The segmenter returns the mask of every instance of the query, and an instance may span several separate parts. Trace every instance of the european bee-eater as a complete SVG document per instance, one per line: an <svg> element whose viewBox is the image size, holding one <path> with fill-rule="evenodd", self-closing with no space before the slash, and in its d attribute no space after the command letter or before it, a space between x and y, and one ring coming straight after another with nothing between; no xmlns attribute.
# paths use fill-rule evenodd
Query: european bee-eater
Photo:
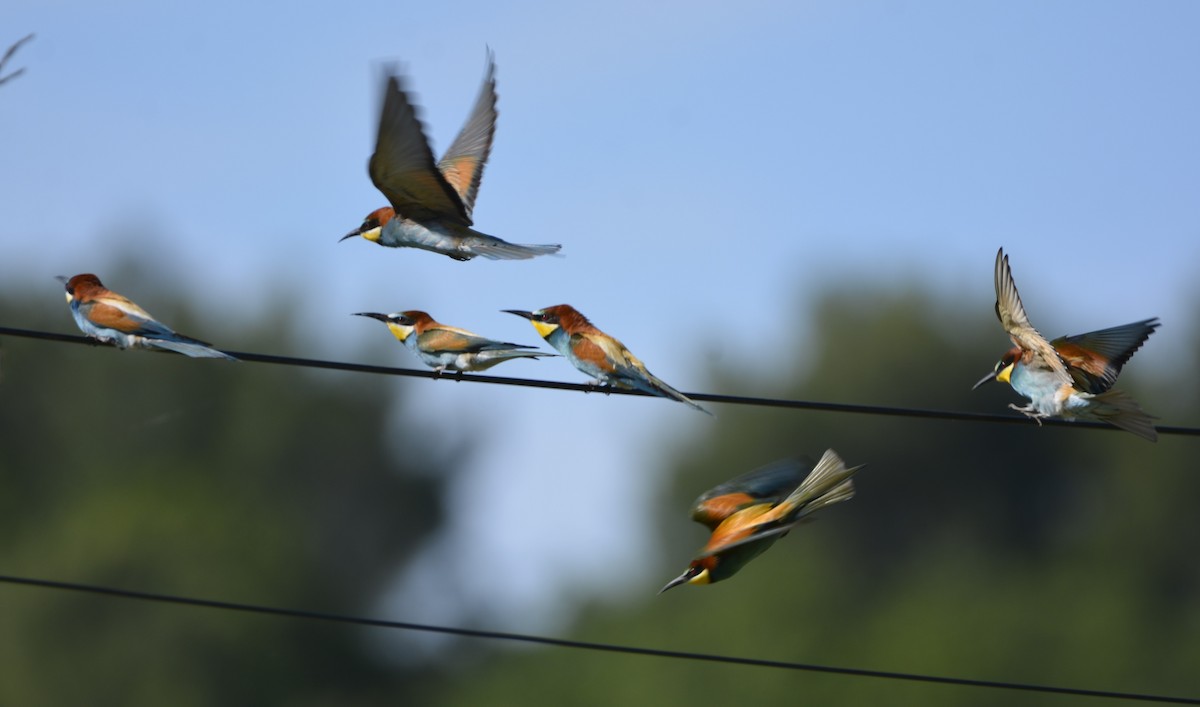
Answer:
<svg viewBox="0 0 1200 707"><path fill-rule="evenodd" d="M114 344L122 349L131 348L163 349L194 357L223 358L229 360L238 359L213 348L205 342L179 334L155 319L147 312L129 299L104 287L95 274L79 274L69 279L59 276L59 280L65 283L66 298L78 327L88 336L103 342Z"/></svg>
<svg viewBox="0 0 1200 707"><path fill-rule="evenodd" d="M468 260L478 255L493 259L525 259L558 252L560 245L528 245L514 244L473 230L472 211L484 168L491 149L496 117L495 65L489 54L488 68L483 85L469 119L440 161L436 163L413 104L403 87L401 77L393 74L387 77L375 151L369 161L369 174L374 184L392 204L370 212L359 227L340 240L359 236L384 246L420 248L443 254L457 260Z"/></svg>
<svg viewBox="0 0 1200 707"><path fill-rule="evenodd" d="M991 380L1008 383L1020 394L1031 401L1025 406L1009 405L1014 409L1038 421L1045 417L1079 418L1106 422L1151 441L1156 441L1157 435L1150 416L1127 394L1111 389L1124 365L1159 325L1157 317L1103 330L1047 341L1030 323L1013 279L1007 256L999 249L995 265L996 313L1015 346L1007 351L991 372L975 384L974 389Z"/></svg>
<svg viewBox="0 0 1200 707"><path fill-rule="evenodd" d="M562 304L531 312L520 310L502 310L530 320L540 335L579 370L596 380L599 384L640 390L647 393L677 400L705 413L711 413L649 372L644 364L619 341L598 329L585 317L571 306Z"/></svg>
<svg viewBox="0 0 1200 707"><path fill-rule="evenodd" d="M711 537L683 573L663 587L659 593L684 583L707 584L729 578L817 509L852 498L855 492L851 477L863 466L847 468L837 454L830 448L805 478L804 471L809 465L796 460L783 460L752 471L703 493L693 504L691 518L712 530Z"/></svg>
<svg viewBox="0 0 1200 707"><path fill-rule="evenodd" d="M383 322L397 339L409 348L427 365L438 371L483 371L505 361L516 358L538 358L558 355L539 351L532 351L533 347L492 340L462 329L441 324L422 311L412 310L393 314L370 313L359 313L355 315L369 317Z"/></svg>

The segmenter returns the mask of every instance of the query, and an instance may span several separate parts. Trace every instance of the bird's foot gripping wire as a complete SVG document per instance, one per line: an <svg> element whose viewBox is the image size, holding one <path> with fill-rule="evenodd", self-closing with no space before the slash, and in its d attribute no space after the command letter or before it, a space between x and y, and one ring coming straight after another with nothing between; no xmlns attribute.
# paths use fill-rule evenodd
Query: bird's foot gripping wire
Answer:
<svg viewBox="0 0 1200 707"><path fill-rule="evenodd" d="M1016 411L1021 413L1027 417L1035 420L1039 427L1042 426L1042 418L1047 417L1047 415L1034 410L1032 404L1024 406L1018 406L1015 404L1010 403L1008 407Z"/></svg>
<svg viewBox="0 0 1200 707"><path fill-rule="evenodd" d="M607 396L611 394L612 387L607 381L596 379L591 382L591 384L589 392L600 392Z"/></svg>

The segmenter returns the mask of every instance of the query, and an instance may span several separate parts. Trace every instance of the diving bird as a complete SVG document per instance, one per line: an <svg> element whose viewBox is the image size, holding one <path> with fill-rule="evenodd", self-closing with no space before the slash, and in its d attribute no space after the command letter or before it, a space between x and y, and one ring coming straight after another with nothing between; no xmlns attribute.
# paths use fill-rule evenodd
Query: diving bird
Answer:
<svg viewBox="0 0 1200 707"><path fill-rule="evenodd" d="M693 504L691 518L712 530L711 537L682 574L663 587L659 594L682 584L708 584L729 578L817 509L853 498L855 489L851 478L862 466L847 468L835 451L828 449L806 477L803 472L809 465L798 460L782 460L744 474L701 495Z"/></svg>
<svg viewBox="0 0 1200 707"><path fill-rule="evenodd" d="M1158 436L1150 416L1127 394L1111 389L1124 365L1160 324L1155 318L1074 336L1064 336L1048 342L1030 323L1014 282L1007 256L999 249L995 264L996 314L1015 346L972 389L992 380L1009 383L1016 392L1031 400L1024 406L1008 406L1037 421L1047 417L1078 418L1105 422L1155 442Z"/></svg>
<svg viewBox="0 0 1200 707"><path fill-rule="evenodd" d="M472 211L492 142L496 117L495 65L489 53L487 71L482 88L468 120L440 161L436 163L413 104L403 86L401 76L387 76L375 150L369 161L369 174L374 184L387 198L391 205L377 209L368 214L360 226L340 240L359 236L384 246L421 248L464 261L480 255L492 259L526 259L559 251L560 245L526 245L514 244L473 230Z"/></svg>
<svg viewBox="0 0 1200 707"><path fill-rule="evenodd" d="M65 283L66 298L78 327L88 336L102 342L113 344L122 349L133 348L160 349L172 351L192 357L222 358L232 361L236 358L213 348L205 342L179 334L155 319L147 312L129 299L104 287L95 274L78 274L70 279L61 276L56 278Z"/></svg>
<svg viewBox="0 0 1200 707"><path fill-rule="evenodd" d="M441 324L422 311L412 310L390 314L370 313L356 313L383 322L397 339L411 350L426 364L440 373L446 371L483 371L505 361L517 358L538 358L558 355L546 352L530 350L534 347L492 340L462 329Z"/></svg>
<svg viewBox="0 0 1200 707"><path fill-rule="evenodd" d="M579 370L603 385L634 389L679 401L710 415L710 412L650 373L644 364L619 341L598 329L585 317L570 305L562 304L531 312L520 310L501 310L530 320L540 335Z"/></svg>

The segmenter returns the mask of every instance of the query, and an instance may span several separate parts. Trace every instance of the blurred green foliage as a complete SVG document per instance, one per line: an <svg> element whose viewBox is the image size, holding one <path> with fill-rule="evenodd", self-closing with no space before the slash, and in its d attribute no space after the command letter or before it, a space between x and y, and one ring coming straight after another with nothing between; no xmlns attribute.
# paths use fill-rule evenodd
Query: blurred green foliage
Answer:
<svg viewBox="0 0 1200 707"><path fill-rule="evenodd" d="M661 581L642 588L642 600L627 606L592 605L570 635L571 639L835 666L1141 693L1200 696L1200 533L1191 503L1200 496L1195 438L1165 437L1156 445L1119 431L1096 431L724 407L713 433L682 448L656 522L673 563L660 569ZM918 293L832 292L815 304L813 338L795 342L796 372L715 370L713 390L780 397L961 410L1000 410L1018 398L1006 385L968 390L1009 345L995 320ZM1060 705L1098 703L1091 699L934 685L560 649L507 651L482 669L466 665L470 680L451 672L437 705L785 704ZM733 578L716 586L680 588L656 597L658 587L682 571L707 534L685 516L692 499L707 488L765 462L795 454L817 455L832 446L850 463L864 463L855 500L824 510ZM1137 357L1120 384L1173 424L1196 424L1194 360L1180 367L1189 385L1159 392L1136 386Z"/></svg>
<svg viewBox="0 0 1200 707"><path fill-rule="evenodd" d="M388 448L417 441L388 426L389 387L375 377L211 360L192 360L179 355L60 344L6 337L0 344L0 573L275 606L358 614L367 613L393 575L442 521L440 476L426 471L444 462L413 451L400 460ZM375 705L412 677L373 660L359 630L323 624L9 586L0 588L0 705ZM46 330L74 331L64 303L22 301L9 295L0 304L0 319L6 323L53 322ZM293 331L282 312L246 331L221 332L219 345L234 341L255 351L285 351ZM202 331L169 297L157 292L150 310L188 334Z"/></svg>

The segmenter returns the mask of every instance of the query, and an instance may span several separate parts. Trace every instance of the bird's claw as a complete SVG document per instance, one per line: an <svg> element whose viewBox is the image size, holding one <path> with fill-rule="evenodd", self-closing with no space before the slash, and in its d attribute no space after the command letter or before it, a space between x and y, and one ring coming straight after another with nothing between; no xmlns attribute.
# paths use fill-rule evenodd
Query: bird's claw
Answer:
<svg viewBox="0 0 1200 707"><path fill-rule="evenodd" d="M1010 403L1009 408L1021 413L1027 417L1035 420L1040 428L1042 425L1042 418L1047 416L1044 414L1033 410L1032 405L1022 406L1017 406L1016 404Z"/></svg>

